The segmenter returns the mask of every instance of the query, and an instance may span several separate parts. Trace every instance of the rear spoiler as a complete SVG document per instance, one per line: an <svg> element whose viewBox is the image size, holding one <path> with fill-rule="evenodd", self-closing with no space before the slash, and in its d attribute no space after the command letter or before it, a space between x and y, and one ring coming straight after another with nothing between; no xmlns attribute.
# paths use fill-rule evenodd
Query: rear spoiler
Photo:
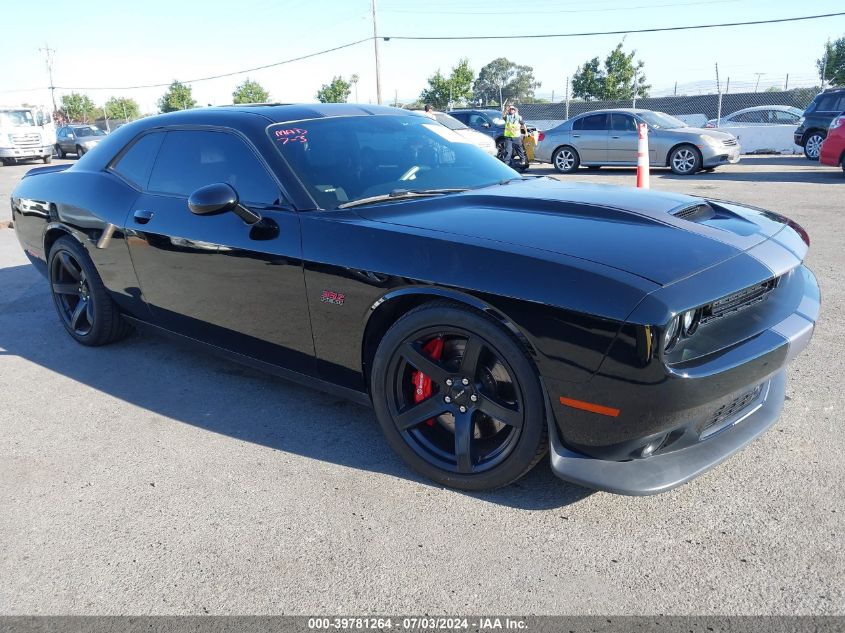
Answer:
<svg viewBox="0 0 845 633"><path fill-rule="evenodd" d="M65 170L74 165L72 164L57 164L55 165L50 165L42 167L38 167L28 170L24 176L24 178L32 176L50 173L60 172Z"/></svg>

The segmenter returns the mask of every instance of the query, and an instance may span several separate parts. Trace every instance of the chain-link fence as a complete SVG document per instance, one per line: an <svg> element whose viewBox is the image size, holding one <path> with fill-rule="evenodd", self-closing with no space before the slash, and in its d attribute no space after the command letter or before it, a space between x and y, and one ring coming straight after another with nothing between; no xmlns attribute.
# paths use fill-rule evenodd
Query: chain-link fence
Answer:
<svg viewBox="0 0 845 633"><path fill-rule="evenodd" d="M742 93L686 95L640 98L621 101L597 101L567 100L556 103L524 104L520 106L520 112L526 120L540 129L548 129L576 115L591 111L612 108L638 108L664 112L676 117L693 126L701 126L713 119L724 118L742 109L758 106L789 106L803 111L818 92L819 88L798 88L784 91L746 92ZM776 123L776 121L761 120L760 123Z"/></svg>

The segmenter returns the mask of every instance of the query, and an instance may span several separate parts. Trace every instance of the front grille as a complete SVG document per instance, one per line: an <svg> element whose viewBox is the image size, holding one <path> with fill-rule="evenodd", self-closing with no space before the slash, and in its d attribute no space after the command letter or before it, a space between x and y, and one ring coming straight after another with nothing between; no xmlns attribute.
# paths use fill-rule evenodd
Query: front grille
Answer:
<svg viewBox="0 0 845 633"><path fill-rule="evenodd" d="M701 321L702 324L740 311L765 300L771 291L777 287L780 277L743 289L716 301L703 309Z"/></svg>
<svg viewBox="0 0 845 633"><path fill-rule="evenodd" d="M41 142L40 135L36 133L21 133L19 134L11 134L10 139L14 146L21 149L26 149L41 148Z"/></svg>
<svg viewBox="0 0 845 633"><path fill-rule="evenodd" d="M726 424L756 402L761 393L763 388L763 383L740 395L730 402L722 405L718 408L703 426L700 437L703 438L711 435L717 432L726 426Z"/></svg>
<svg viewBox="0 0 845 633"><path fill-rule="evenodd" d="M723 145L726 146L736 146L737 144L737 140L735 139L728 139L723 141Z"/></svg>
<svg viewBox="0 0 845 633"><path fill-rule="evenodd" d="M686 207L672 213L676 218L683 219L690 221L696 221L711 218L714 214L713 208L706 204L697 204L687 207Z"/></svg>

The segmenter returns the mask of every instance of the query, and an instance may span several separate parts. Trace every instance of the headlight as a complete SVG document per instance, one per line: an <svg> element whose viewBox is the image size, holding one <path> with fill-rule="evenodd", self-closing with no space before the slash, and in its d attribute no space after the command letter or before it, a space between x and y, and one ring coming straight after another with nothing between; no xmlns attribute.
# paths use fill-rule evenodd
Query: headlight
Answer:
<svg viewBox="0 0 845 633"><path fill-rule="evenodd" d="M99 142L99 140L90 140L82 142L83 147L91 147L97 145Z"/></svg>
<svg viewBox="0 0 845 633"><path fill-rule="evenodd" d="M723 140L710 136L705 136L704 138L705 142L712 146L717 147L721 147L723 144Z"/></svg>
<svg viewBox="0 0 845 633"><path fill-rule="evenodd" d="M701 314L701 310L695 309L693 310L689 310L683 313L681 317L681 334L686 337L688 337L695 333L700 322Z"/></svg>
<svg viewBox="0 0 845 633"><path fill-rule="evenodd" d="M7 148L15 147L11 139L11 135L5 134L0 134L0 147Z"/></svg>
<svg viewBox="0 0 845 633"><path fill-rule="evenodd" d="M680 315L679 315L672 318L671 320L664 330L663 341L663 346L664 352L670 351L678 341L680 333Z"/></svg>

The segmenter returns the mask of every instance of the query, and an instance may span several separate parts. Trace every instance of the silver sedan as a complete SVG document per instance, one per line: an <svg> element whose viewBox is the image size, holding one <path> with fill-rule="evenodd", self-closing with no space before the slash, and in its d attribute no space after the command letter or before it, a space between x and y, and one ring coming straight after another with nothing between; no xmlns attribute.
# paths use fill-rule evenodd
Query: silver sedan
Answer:
<svg viewBox="0 0 845 633"><path fill-rule="evenodd" d="M741 148L736 138L729 133L690 127L680 120L661 112L630 109L598 110L577 116L548 131L542 132L535 152L536 160L552 163L558 172L569 173L576 171L579 166L635 166L637 162L638 134L637 123L648 124L649 163L653 167L670 167L675 174L688 175L701 170L739 161Z"/></svg>

